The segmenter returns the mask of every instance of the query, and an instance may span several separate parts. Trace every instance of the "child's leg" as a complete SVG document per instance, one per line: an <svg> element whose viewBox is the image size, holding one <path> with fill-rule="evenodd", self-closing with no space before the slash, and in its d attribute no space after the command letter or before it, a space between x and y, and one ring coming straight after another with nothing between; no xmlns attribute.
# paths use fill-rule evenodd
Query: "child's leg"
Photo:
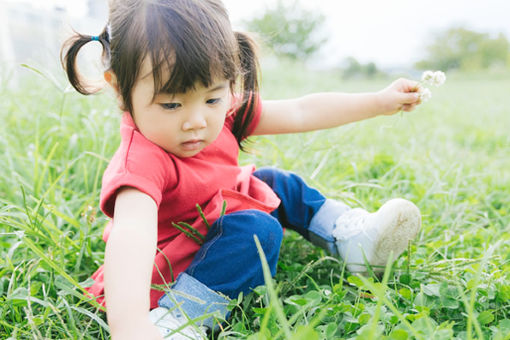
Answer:
<svg viewBox="0 0 510 340"><path fill-rule="evenodd" d="M205 243L196 255L191 265L187 268L186 273L194 277L212 289L232 298L237 298L240 292L247 293L253 288L264 283L263 273L259 255L254 239L255 234L260 242L273 276L275 275L283 233L281 224L272 215L256 210L245 210L226 215L218 219L208 232Z"/></svg>
<svg viewBox="0 0 510 340"><path fill-rule="evenodd" d="M257 235L268 262L272 276L276 271L276 266L283 235L282 227L276 218L270 215L256 210L245 210L226 215L218 219L211 227L202 246L187 270L179 275L171 290L158 301L160 306L169 310L173 310L168 328L175 328L173 320L180 317L180 311L184 312L190 319L200 318L206 314L214 312L220 320L226 318L228 313L227 306L231 298L237 298L240 292L247 293L253 288L264 283L263 273L259 255L254 240L254 235ZM197 323L212 329L215 323L214 319L210 317ZM164 312L159 309L154 314Z"/></svg>
<svg viewBox="0 0 510 340"><path fill-rule="evenodd" d="M335 222L339 216L352 209L344 203L329 199L324 196L317 190L309 186L297 175L293 173L275 168L266 167L256 171L254 175L269 185L275 192L282 201L278 209L271 214L276 217L284 227L297 231L305 238L314 244L323 248L333 255L339 255L333 233Z"/></svg>
<svg viewBox="0 0 510 340"><path fill-rule="evenodd" d="M334 255L339 255L347 264L348 270L352 272L366 272L365 259L371 266L379 266L374 271L381 271L391 255L395 259L407 248L408 242L414 238L420 228L421 218L418 208L411 202L401 199L388 200L376 213L371 214L363 209L350 209L346 204L327 199L315 189L311 188L298 176L292 173L273 168L263 168L256 171L254 175L268 184L280 198L282 202L280 206L273 214L281 223L285 227L295 230L313 243L325 249Z"/></svg>

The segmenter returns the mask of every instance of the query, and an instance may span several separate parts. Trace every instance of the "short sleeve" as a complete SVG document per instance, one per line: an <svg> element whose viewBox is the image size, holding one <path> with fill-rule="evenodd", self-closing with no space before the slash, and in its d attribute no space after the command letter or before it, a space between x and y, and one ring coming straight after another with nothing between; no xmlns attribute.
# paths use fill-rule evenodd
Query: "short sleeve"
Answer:
<svg viewBox="0 0 510 340"><path fill-rule="evenodd" d="M108 217L113 217L116 196L120 188L126 186L135 188L148 195L153 199L159 208L163 197L163 193L168 186L171 179L175 178L175 166L172 160L164 150L153 144L135 130L131 130L130 136L123 136L121 144L119 148L112 159L103 176L102 187L100 198L100 208Z"/></svg>

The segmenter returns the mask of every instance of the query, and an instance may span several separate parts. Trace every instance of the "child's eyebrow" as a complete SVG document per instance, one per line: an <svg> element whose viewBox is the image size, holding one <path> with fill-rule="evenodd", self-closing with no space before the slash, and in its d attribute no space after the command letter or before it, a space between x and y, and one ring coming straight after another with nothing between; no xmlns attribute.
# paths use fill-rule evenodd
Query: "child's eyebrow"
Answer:
<svg viewBox="0 0 510 340"><path fill-rule="evenodd" d="M205 93L210 93L227 88L228 86L228 82L225 82L211 88L207 88L205 91ZM163 90L159 92L154 96L161 95L169 95L173 96L177 94L181 94L185 92L179 92L167 91Z"/></svg>
<svg viewBox="0 0 510 340"><path fill-rule="evenodd" d="M214 87L207 90L207 93L213 92L223 89L227 87L227 83L222 83Z"/></svg>

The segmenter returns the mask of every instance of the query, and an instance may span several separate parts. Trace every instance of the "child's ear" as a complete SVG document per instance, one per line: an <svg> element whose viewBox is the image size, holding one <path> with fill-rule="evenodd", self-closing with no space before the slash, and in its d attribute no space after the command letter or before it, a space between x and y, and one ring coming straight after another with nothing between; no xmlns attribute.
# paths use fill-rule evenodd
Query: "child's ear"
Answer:
<svg viewBox="0 0 510 340"><path fill-rule="evenodd" d="M119 93L119 89L116 76L115 75L112 70L109 70L104 72L104 78L107 83L118 93Z"/></svg>
<svg viewBox="0 0 510 340"><path fill-rule="evenodd" d="M118 83L117 78L113 71L109 70L104 72L104 80L114 89L116 97L120 106L120 107L124 107L122 96L120 92L120 91Z"/></svg>

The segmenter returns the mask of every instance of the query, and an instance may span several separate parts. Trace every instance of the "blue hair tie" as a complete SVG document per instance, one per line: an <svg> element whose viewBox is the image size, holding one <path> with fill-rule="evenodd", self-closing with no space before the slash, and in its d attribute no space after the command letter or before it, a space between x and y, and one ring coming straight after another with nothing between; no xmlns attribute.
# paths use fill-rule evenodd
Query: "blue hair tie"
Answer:
<svg viewBox="0 0 510 340"><path fill-rule="evenodd" d="M91 41L100 41L100 40L99 36L92 36L91 39Z"/></svg>

